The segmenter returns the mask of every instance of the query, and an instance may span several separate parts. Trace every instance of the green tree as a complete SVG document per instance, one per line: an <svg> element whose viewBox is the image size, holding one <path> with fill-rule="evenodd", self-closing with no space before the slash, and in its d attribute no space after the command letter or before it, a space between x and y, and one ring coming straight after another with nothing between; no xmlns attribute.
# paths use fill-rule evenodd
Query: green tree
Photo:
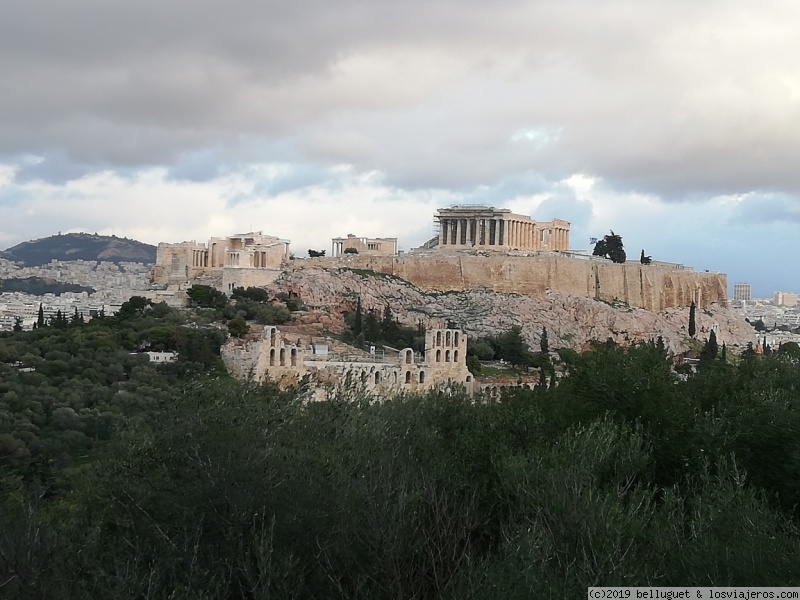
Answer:
<svg viewBox="0 0 800 600"><path fill-rule="evenodd" d="M596 243L593 252L593 256L600 256L611 260L616 263L624 263L626 260L626 254L624 250L623 242L621 236L615 234L612 229L609 235L604 236L604 238Z"/></svg>
<svg viewBox="0 0 800 600"><path fill-rule="evenodd" d="M482 369L481 363L477 356L471 354L467 356L466 361L466 365L469 371L474 375L480 373Z"/></svg>
<svg viewBox="0 0 800 600"><path fill-rule="evenodd" d="M58 309L55 316L52 320L52 326L60 329L66 327L67 323L66 317L63 314L60 309Z"/></svg>
<svg viewBox="0 0 800 600"><path fill-rule="evenodd" d="M241 337L245 335L249 332L249 326L245 320L240 314L227 322L227 326L230 334L235 337Z"/></svg>
<svg viewBox="0 0 800 600"><path fill-rule="evenodd" d="M700 364L706 366L717 358L718 351L718 345L715 332L712 329L700 353Z"/></svg>
<svg viewBox="0 0 800 600"><path fill-rule="evenodd" d="M780 344L777 351L778 355L789 357L796 359L800 359L800 345L796 342L790 341L788 342L784 342Z"/></svg>
<svg viewBox="0 0 800 600"><path fill-rule="evenodd" d="M123 319L135 316L141 316L144 312L152 303L150 300L142 296L132 296L130 299L122 304L117 314L119 318Z"/></svg>
<svg viewBox="0 0 800 600"><path fill-rule="evenodd" d="M648 265L651 264L652 260L651 256L646 256L643 249L641 251L640 259L640 263L644 265Z"/></svg>
<svg viewBox="0 0 800 600"><path fill-rule="evenodd" d="M549 354L549 345L548 336L547 332L546 327L543 327L542 332L540 339L540 349L543 354Z"/></svg>
<svg viewBox="0 0 800 600"><path fill-rule="evenodd" d="M363 316L360 295L357 300L357 305L356 307L354 324L352 329L353 331L353 336L358 337L363 331Z"/></svg>
<svg viewBox="0 0 800 600"><path fill-rule="evenodd" d="M228 300L226 294L211 286L195 284L187 290L187 294L194 306L204 308L223 309L226 305Z"/></svg>
<svg viewBox="0 0 800 600"><path fill-rule="evenodd" d="M70 324L72 326L76 326L80 325L84 323L83 314L78 312L77 305L74 310L73 316L71 317Z"/></svg>
<svg viewBox="0 0 800 600"><path fill-rule="evenodd" d="M19 332L23 331L22 322L22 318L20 317L15 317L13 328L14 333L15 332Z"/></svg>
<svg viewBox="0 0 800 600"><path fill-rule="evenodd" d="M689 319L688 330L689 336L693 338L696 333L696 307L694 302L692 301L689 312Z"/></svg>
<svg viewBox="0 0 800 600"><path fill-rule="evenodd" d="M231 299L249 299L258 302L268 302L270 298L268 293L265 289L251 286L247 288L239 287L233 289L231 293Z"/></svg>
<svg viewBox="0 0 800 600"><path fill-rule="evenodd" d="M310 258L319 257L324 257L326 253L326 251L325 250L317 251L312 249L308 249L308 255Z"/></svg>
<svg viewBox="0 0 800 600"><path fill-rule="evenodd" d="M366 340L372 342L381 342L381 325L376 312L374 309L370 309L367 313L364 319L363 332Z"/></svg>
<svg viewBox="0 0 800 600"><path fill-rule="evenodd" d="M468 346L467 351L468 355L475 355L480 360L484 360L488 361L495 359L495 349L493 344L486 338L479 338L475 340L468 338Z"/></svg>
<svg viewBox="0 0 800 600"><path fill-rule="evenodd" d="M42 303L41 302L38 311L38 315L37 319L36 324L38 328L41 328L45 326L45 321L43 307Z"/></svg>
<svg viewBox="0 0 800 600"><path fill-rule="evenodd" d="M508 331L498 336L497 340L498 350L496 354L499 359L505 360L515 366L529 366L532 362L532 357L529 348L522 335L520 326L515 325Z"/></svg>
<svg viewBox="0 0 800 600"><path fill-rule="evenodd" d="M359 253L357 248L353 247L347 247L349 248L345 248L343 252L345 254L357 254Z"/></svg>

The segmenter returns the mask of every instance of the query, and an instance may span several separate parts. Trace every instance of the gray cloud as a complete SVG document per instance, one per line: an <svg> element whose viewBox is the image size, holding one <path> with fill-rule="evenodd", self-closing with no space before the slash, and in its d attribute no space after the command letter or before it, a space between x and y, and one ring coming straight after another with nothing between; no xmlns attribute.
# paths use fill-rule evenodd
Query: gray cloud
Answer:
<svg viewBox="0 0 800 600"><path fill-rule="evenodd" d="M639 2L632 0L541 2L424 1L394 2L211 2L207 0L123 3L94 0L70 3L9 2L0 25L0 154L35 153L48 159L34 171L48 180L100 166L164 165L196 181L213 176L229 164L258 160L318 163L311 170L347 162L362 171L381 170L389 184L408 189L442 188L464 192L485 185L497 190L526 172L554 182L579 171L592 175L619 189L653 192L670 201L757 190L800 192L800 177L794 163L800 141L796 107L800 93L800 45L792 28L800 12L792 2ZM223 163L215 165L202 157L218 156Z"/></svg>

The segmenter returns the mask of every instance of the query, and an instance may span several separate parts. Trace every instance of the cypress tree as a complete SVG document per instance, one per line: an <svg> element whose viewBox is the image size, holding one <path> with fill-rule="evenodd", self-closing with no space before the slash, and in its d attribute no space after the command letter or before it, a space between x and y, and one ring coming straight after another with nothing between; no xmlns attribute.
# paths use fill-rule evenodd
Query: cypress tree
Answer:
<svg viewBox="0 0 800 600"><path fill-rule="evenodd" d="M700 353L700 364L704 367L713 362L717 355L718 350L718 346L714 330L712 329Z"/></svg>
<svg viewBox="0 0 800 600"><path fill-rule="evenodd" d="M38 310L37 327L40 328L44 327L45 323L44 318L43 306L41 302Z"/></svg>
<svg viewBox="0 0 800 600"><path fill-rule="evenodd" d="M358 337L362 333L363 329L363 317L360 296L359 296L357 304L354 322L353 331L354 336Z"/></svg>
<svg viewBox="0 0 800 600"><path fill-rule="evenodd" d="M690 337L694 338L696 331L696 324L695 319L696 307L694 302L692 301L691 306L690 304L689 319L688 332Z"/></svg>
<svg viewBox="0 0 800 600"><path fill-rule="evenodd" d="M723 342L721 353L721 359L723 362L727 362L727 353L726 344Z"/></svg>
<svg viewBox="0 0 800 600"><path fill-rule="evenodd" d="M708 342L709 348L709 353L711 358L714 359L718 356L718 344L715 332L712 328L709 338Z"/></svg>
<svg viewBox="0 0 800 600"><path fill-rule="evenodd" d="M540 347L542 354L549 354L549 345L548 336L547 332L546 327L543 327L541 336L540 341Z"/></svg>

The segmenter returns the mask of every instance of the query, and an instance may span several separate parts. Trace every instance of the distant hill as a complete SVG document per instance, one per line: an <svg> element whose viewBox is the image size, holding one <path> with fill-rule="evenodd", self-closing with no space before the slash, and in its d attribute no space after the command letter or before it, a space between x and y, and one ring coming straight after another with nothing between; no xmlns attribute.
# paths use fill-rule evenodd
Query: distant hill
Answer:
<svg viewBox="0 0 800 600"><path fill-rule="evenodd" d="M27 278L16 278L0 280L0 291L5 292L19 292L32 295L41 296L50 293L58 296L65 292L73 292L77 293L86 292L91 295L96 291L94 288L68 283L60 282L54 279L49 278L29 277Z"/></svg>
<svg viewBox="0 0 800 600"><path fill-rule="evenodd" d="M78 260L94 261L154 263L156 258L156 247L131 239L82 233L70 233L24 242L0 252L0 258L23 263L27 266L37 266L49 263L52 259L65 261Z"/></svg>

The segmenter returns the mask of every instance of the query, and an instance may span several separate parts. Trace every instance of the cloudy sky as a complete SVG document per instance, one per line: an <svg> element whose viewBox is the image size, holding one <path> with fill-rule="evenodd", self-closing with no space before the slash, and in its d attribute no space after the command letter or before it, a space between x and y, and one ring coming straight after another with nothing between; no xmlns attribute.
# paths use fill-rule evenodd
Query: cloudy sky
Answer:
<svg viewBox="0 0 800 600"><path fill-rule="evenodd" d="M800 5L794 0L535 0L411 0L263 1L157 0L7 1L0 10L0 247L61 232L83 231L132 237L150 243L181 241L255 230L288 238L299 257L309 248L330 249L330 237L347 235L398 237L402 250L419 245L432 236L435 209L453 204L478 203L502 207L543 220L561 218L572 222L571 247L590 250L589 238L616 231L633 259L643 250L654 258L727 273L730 283L749 280L756 295L800 290L800 261L795 260L800 203Z"/></svg>

